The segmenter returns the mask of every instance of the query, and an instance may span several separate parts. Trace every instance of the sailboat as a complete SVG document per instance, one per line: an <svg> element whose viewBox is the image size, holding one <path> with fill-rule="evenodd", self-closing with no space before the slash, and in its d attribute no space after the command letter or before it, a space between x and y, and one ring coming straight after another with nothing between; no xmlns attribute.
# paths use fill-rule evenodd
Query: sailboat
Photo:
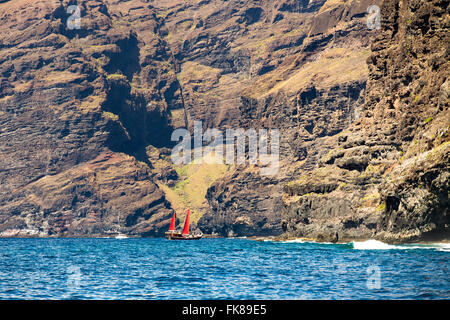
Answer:
<svg viewBox="0 0 450 320"><path fill-rule="evenodd" d="M189 231L189 221L190 211L188 208L188 211L185 222L184 227L182 232L175 230L175 211L173 214L171 222L169 229L165 234L166 238L170 240L196 240L201 239L203 235L201 233L199 234L190 234Z"/></svg>

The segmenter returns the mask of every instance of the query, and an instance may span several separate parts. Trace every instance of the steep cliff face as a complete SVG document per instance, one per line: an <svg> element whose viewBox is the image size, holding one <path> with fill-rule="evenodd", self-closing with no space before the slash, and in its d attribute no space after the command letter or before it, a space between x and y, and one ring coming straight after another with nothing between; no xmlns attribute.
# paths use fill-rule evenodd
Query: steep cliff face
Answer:
<svg viewBox="0 0 450 320"><path fill-rule="evenodd" d="M371 47L372 53L368 61L370 71L361 118L336 138L336 147L319 162L318 168L285 186L285 206L283 226L289 235L310 237L330 241L373 237L388 241L407 241L433 239L449 239L449 202L448 198L449 182L449 95L448 86L449 64L448 46L449 40L449 1L384 1L381 12L382 29Z"/></svg>
<svg viewBox="0 0 450 320"><path fill-rule="evenodd" d="M171 209L162 192L152 181L145 149L146 145L164 143L170 131L170 110L182 106L172 55L159 33L161 23L146 2L94 1L78 2L81 16L81 29L69 29L67 8L74 2L64 1L3 1L0 5L0 19L3 31L0 37L1 62L0 67L0 232L4 235L65 235L102 234L119 229L124 232L145 235L158 235L169 221Z"/></svg>
<svg viewBox="0 0 450 320"><path fill-rule="evenodd" d="M204 232L230 236L277 235L312 238L323 242L373 238L395 241L448 237L448 160L449 94L448 83L449 1L394 0L381 2L369 0L279 0L162 0L0 1L0 22L5 31L0 36L0 236L44 236L103 235L119 231L135 235L158 236L167 228L173 209L182 217L187 206L194 209L193 219ZM194 121L202 121L203 128L280 129L280 169L275 176L261 176L260 165L193 165L177 166L170 161L171 133L175 128L188 127L192 132ZM369 28L368 6L381 5L381 30ZM66 10L71 4L80 7L81 29L68 28L74 16Z"/></svg>
<svg viewBox="0 0 450 320"><path fill-rule="evenodd" d="M363 95L368 75L368 71L365 60L369 55L369 43L375 32L368 29L366 23L366 12L369 2L323 2L315 2L315 6L287 6L276 7L274 15L281 14L285 17L297 17L298 21L307 21L296 29L300 41L291 48L282 46L283 36L275 36L272 44L259 49L265 51L263 65L271 65L265 72L253 75L252 80L240 93L240 102L238 124L241 128L250 129L271 128L280 130L280 170L275 176L262 177L257 167L239 167L216 183L208 190L207 197L211 210L206 213L199 222L200 227L209 232L214 232L224 235L278 235L283 232L280 213L284 207L282 199L284 185L315 167L321 156L325 155L333 145L330 138L348 127L359 115L363 101ZM325 28L321 23L323 16L330 16L334 19ZM260 61L251 54L252 60ZM283 57L276 63L278 55Z"/></svg>
<svg viewBox="0 0 450 320"><path fill-rule="evenodd" d="M373 80L370 87L367 106L373 114L372 126L383 125L391 133L385 137L390 139L401 154L398 162L393 165L380 186L381 199L384 210L378 225L379 236L391 240L408 240L420 238L448 238L450 232L449 193L450 169L449 160L450 151L449 136L450 114L449 107L449 88L450 58L448 45L450 41L449 1L431 1L424 3L417 1L399 1L385 6L386 15L390 10L397 13L388 15L387 29L383 39L376 43L373 49L375 53L370 61L373 69ZM386 40L396 43L393 47L384 45ZM379 91L384 98L379 100L374 95ZM384 67L382 62L383 58L391 62ZM387 88L380 85L384 82L388 83Z"/></svg>
<svg viewBox="0 0 450 320"><path fill-rule="evenodd" d="M203 121L205 128L223 128L239 126L241 99L241 92L261 76L273 70L287 60L291 60L299 51L308 30L315 11L322 6L325 0L305 1L281 1L255 0L239 1L210 0L202 1L169 0L171 1L157 1L153 4L159 15L164 18L167 34L165 39L170 45L179 64L179 77L183 90L189 127L192 128L193 121Z"/></svg>

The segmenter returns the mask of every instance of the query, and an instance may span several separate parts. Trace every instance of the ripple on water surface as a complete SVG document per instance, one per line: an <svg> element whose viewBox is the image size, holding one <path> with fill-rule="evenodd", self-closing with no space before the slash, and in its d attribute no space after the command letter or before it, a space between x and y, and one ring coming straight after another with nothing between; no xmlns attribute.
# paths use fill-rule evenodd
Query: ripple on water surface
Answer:
<svg viewBox="0 0 450 320"><path fill-rule="evenodd" d="M389 245L373 240L343 244L320 244L298 240L282 242L259 242L243 239L204 239L197 241L170 241L163 239L0 239L0 299L446 299L450 298L449 255L449 244L433 244Z"/></svg>

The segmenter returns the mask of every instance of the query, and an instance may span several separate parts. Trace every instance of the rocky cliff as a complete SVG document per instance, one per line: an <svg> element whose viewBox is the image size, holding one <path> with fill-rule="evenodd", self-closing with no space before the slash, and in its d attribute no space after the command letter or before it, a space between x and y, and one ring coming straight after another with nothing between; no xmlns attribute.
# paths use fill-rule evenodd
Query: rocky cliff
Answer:
<svg viewBox="0 0 450 320"><path fill-rule="evenodd" d="M327 241L378 238L389 242L448 237L448 92L449 1L289 0L187 0L127 1L123 0L53 1L1 1L0 20L4 31L0 36L0 236L86 236L112 234L118 231L139 236L161 236L174 209L182 219L186 206L194 209L193 220L203 232L228 236L279 235ZM183 126L193 130L193 121L202 121L203 128L280 129L280 169L275 176L261 176L258 165L174 165L170 160L171 132ZM381 29L367 23L372 17L367 8L372 4L380 5ZM67 8L77 4L80 10L80 28L72 28L74 13Z"/></svg>
<svg viewBox="0 0 450 320"><path fill-rule="evenodd" d="M295 21L300 24L295 31L299 40L291 47L280 43L287 42L285 30L278 35L273 32L273 42L258 49L263 50L266 61L255 57L254 65L262 64L264 72L258 72L252 76L252 83L241 91L239 126L245 128L276 128L282 131L280 143L280 171L274 176L264 177L253 167L240 168L230 173L210 188L206 194L211 210L198 222L203 229L225 235L278 235L283 233L281 213L284 207L283 199L283 186L315 167L321 157L334 147L329 138L345 129L358 117L362 107L364 90L368 76L368 70L365 62L370 52L370 40L377 33L367 28L365 15L369 2L315 2L316 8L300 4L289 6L287 2L279 7L275 7L272 16L282 15L283 20L276 20L272 30L276 30L284 19L292 18L288 25L292 26Z"/></svg>
<svg viewBox="0 0 450 320"><path fill-rule="evenodd" d="M449 71L449 1L385 1L381 7L382 29L371 45L371 54L367 62L370 70L361 117L336 137L334 148L318 162L318 167L285 186L285 209L283 213L283 227L288 234L333 241L361 238L377 238L389 242L435 239L449 239L449 141L448 132L450 119L448 79Z"/></svg>
<svg viewBox="0 0 450 320"><path fill-rule="evenodd" d="M386 1L381 4L381 29L369 31L360 19L369 4L335 3L328 10L327 3L315 14L309 31L291 67L280 66L278 71L256 80L256 84L243 91L241 124L256 127L261 126L282 128L285 148L282 169L275 178L265 179L247 169L232 174L209 189L207 195L212 211L201 219L205 229L220 233L237 235L279 233L277 219L281 218L283 237L302 237L322 241L345 241L375 238L389 242L445 239L449 238L448 187L449 182L448 139L449 116L448 107L448 50L449 36L448 1ZM371 53L366 56L369 72L365 73L365 67L355 55L363 55L367 47ZM348 49L354 69L346 63ZM332 69L333 62L338 64L343 70ZM314 68L318 59L321 63L319 71Z"/></svg>
<svg viewBox="0 0 450 320"><path fill-rule="evenodd" d="M170 125L170 110L183 106L171 51L160 35L161 22L147 3L111 1L80 1L81 29L69 28L67 8L76 2L62 1L3 1L0 5L0 18L2 29L0 40L1 61L0 66L0 234L5 235L93 235L119 231L141 235L161 235L161 228L168 224L172 210L162 191L154 184L145 148L151 144L162 146L167 143Z"/></svg>

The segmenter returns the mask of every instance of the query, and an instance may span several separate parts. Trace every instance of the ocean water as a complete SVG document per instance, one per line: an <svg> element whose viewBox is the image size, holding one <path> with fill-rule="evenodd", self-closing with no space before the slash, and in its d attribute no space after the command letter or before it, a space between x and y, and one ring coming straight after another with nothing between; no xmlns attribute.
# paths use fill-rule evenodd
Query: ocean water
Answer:
<svg viewBox="0 0 450 320"><path fill-rule="evenodd" d="M0 239L0 299L450 299L450 249L449 244L392 246L375 241L358 242L346 244L321 244L298 241L282 242L261 242L244 239L202 239L198 241L169 241L165 239Z"/></svg>

